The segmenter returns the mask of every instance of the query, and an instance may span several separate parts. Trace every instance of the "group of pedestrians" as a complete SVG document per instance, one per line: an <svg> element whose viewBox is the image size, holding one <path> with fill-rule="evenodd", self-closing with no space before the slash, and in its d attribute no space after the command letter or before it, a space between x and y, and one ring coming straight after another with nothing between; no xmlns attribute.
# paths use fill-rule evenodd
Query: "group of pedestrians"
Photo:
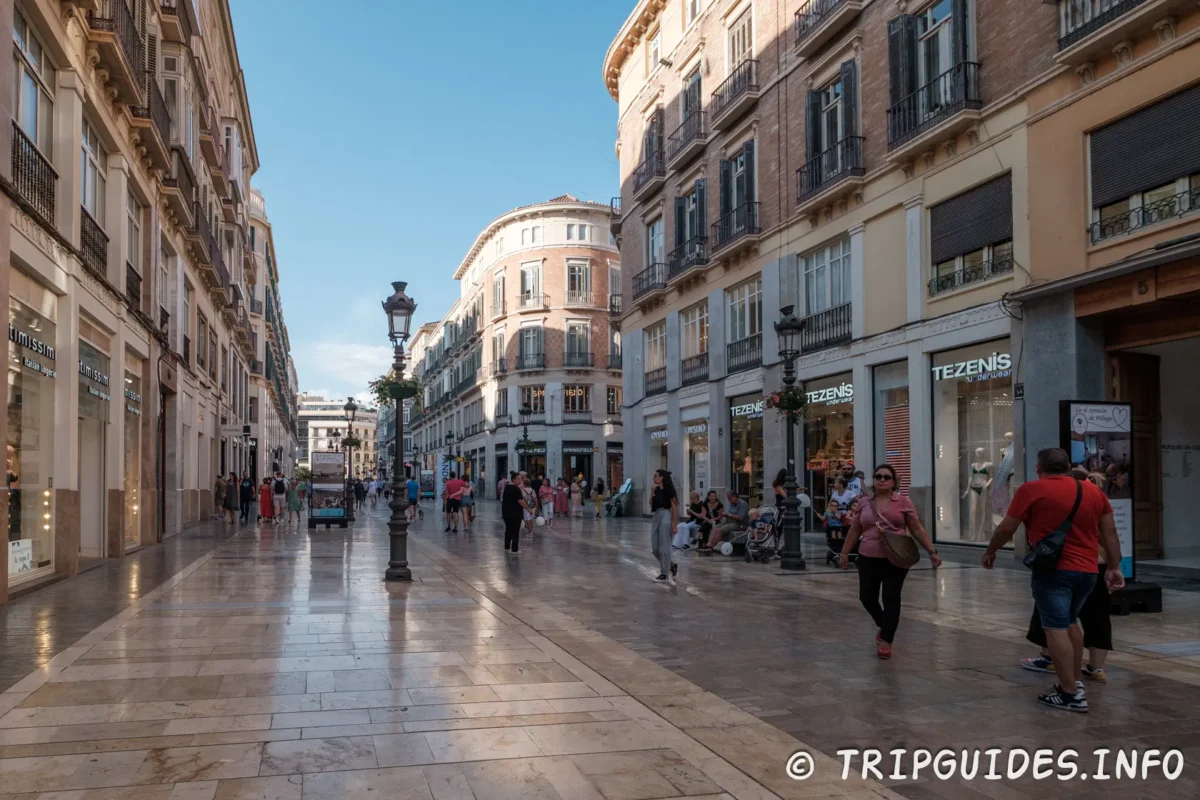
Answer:
<svg viewBox="0 0 1200 800"><path fill-rule="evenodd" d="M214 485L214 501L222 513L223 520L231 524L249 522L253 516L256 523L268 522L279 526L294 521L299 524L301 510L309 489L304 480L292 481L286 478L281 471L276 471L273 477L264 477L262 483L256 486L248 470L244 470L240 479L235 473L230 473L228 477L218 476ZM258 507L253 515L254 505L257 500Z"/></svg>

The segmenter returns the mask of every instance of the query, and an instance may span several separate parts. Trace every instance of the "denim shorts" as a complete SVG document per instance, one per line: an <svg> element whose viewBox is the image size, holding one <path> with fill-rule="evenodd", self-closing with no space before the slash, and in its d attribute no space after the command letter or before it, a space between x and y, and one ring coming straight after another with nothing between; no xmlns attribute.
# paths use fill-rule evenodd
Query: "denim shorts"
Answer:
<svg viewBox="0 0 1200 800"><path fill-rule="evenodd" d="M1094 587L1097 579L1097 574L1070 570L1061 570L1048 574L1033 574L1031 582L1034 600L1041 619L1042 627L1047 630L1064 630L1078 621L1078 613Z"/></svg>

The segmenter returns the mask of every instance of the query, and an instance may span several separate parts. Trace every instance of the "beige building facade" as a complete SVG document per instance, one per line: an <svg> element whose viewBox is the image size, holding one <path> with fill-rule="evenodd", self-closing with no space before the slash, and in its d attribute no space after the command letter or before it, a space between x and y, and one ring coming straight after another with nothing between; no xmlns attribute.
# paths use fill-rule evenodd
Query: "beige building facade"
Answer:
<svg viewBox="0 0 1200 800"><path fill-rule="evenodd" d="M624 473L621 419L621 337L610 324L611 297L618 296L622 280L621 259L610 231L610 207L564 195L546 202L522 207L496 218L480 233L453 275L460 283L460 297L442 320L420 327L411 340L408 358L422 390L405 432L412 437L420 469L438 486L449 471L468 474L490 498L500 475L519 470L555 477L582 474L590 482L619 483ZM529 453L519 454L517 445L528 430Z"/></svg>
<svg viewBox="0 0 1200 800"><path fill-rule="evenodd" d="M21 0L5 4L13 34L12 77L3 81L12 117L4 190L13 205L5 233L7 299L10 317L7 431L9 551L0 562L0 598L76 572L90 558L118 558L212 514L214 476L251 467L251 366L256 359L247 301L261 276L248 243L250 178L260 163L226 0L92 0L84 2Z"/></svg>

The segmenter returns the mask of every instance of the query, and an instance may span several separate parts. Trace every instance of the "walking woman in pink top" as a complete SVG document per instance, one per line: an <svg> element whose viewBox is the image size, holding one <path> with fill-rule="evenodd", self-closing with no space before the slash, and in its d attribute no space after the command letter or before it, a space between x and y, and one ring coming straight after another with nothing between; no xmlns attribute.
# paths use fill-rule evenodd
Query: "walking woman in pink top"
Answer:
<svg viewBox="0 0 1200 800"><path fill-rule="evenodd" d="M932 566L937 568L942 562L908 497L898 494L895 468L888 464L881 464L874 469L873 495L861 499L840 555L840 569L848 569L850 555L858 544L859 598L878 628L876 638L878 658L887 659L892 656L892 643L900 619L902 586L909 570L896 566L888 558L881 532L902 533L906 531L929 553Z"/></svg>

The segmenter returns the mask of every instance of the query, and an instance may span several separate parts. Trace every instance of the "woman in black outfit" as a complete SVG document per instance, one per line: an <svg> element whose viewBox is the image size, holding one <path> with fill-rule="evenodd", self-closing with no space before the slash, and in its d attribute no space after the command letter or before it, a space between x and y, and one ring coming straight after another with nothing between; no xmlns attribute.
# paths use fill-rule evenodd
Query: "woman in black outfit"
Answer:
<svg viewBox="0 0 1200 800"><path fill-rule="evenodd" d="M773 482L773 490L775 498L775 504L780 515L782 515L786 498L786 493L785 486L787 475L786 468L779 470L776 477Z"/></svg>
<svg viewBox="0 0 1200 800"><path fill-rule="evenodd" d="M517 553L519 544L519 534L523 519L523 508L522 504L523 496L522 489L515 476L506 483L501 499L502 503L502 517L505 527L505 550Z"/></svg>

